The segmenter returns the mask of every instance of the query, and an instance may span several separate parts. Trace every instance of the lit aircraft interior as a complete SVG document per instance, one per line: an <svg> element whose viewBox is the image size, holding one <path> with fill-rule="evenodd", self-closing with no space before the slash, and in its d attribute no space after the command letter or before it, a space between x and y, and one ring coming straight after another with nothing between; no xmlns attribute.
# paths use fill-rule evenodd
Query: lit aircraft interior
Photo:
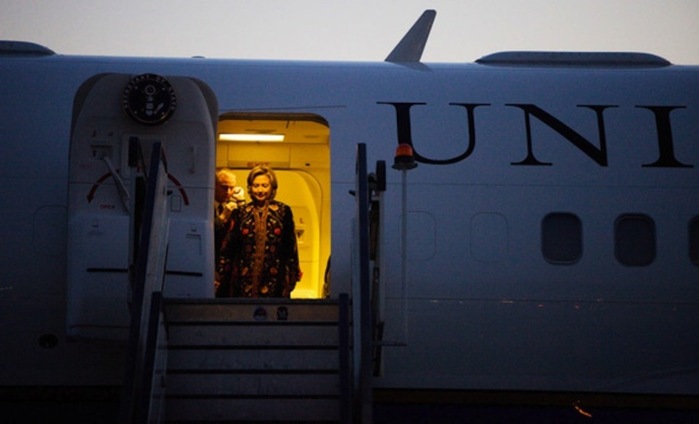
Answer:
<svg viewBox="0 0 699 424"><path fill-rule="evenodd" d="M216 169L227 167L235 171L238 184L247 191L246 182L247 173L254 166L261 163L269 165L275 172L279 181L277 199L291 206L294 214L301 266L303 277L292 293L292 298L322 298L329 294L325 275L330 255L331 238L330 177L330 138L328 123L320 116L308 114L270 113L224 113L219 117L216 156Z"/></svg>

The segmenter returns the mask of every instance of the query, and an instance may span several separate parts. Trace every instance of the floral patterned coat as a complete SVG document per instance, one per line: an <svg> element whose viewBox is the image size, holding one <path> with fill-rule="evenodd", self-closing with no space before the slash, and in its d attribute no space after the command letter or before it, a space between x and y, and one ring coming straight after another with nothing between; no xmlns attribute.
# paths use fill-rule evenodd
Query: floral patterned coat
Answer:
<svg viewBox="0 0 699 424"><path fill-rule="evenodd" d="M270 201L268 205L262 208L256 207L254 203L249 203L233 211L231 217L233 224L223 243L218 261L218 268L220 283L217 293L217 297L280 297L289 298L291 292L301 277L301 272L299 267L298 250L292 211L288 205L277 201Z"/></svg>

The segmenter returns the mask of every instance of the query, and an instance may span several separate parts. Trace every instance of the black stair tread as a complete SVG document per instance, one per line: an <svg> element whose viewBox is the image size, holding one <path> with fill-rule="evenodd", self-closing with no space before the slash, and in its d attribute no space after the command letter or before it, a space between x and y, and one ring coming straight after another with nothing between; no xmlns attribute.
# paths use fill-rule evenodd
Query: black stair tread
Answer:
<svg viewBox="0 0 699 424"><path fill-rule="evenodd" d="M326 322L337 322L339 318L339 308L337 300L329 299L310 300L270 299L237 299L229 298L205 299L169 298L164 300L164 311L167 321L171 323L187 323L191 324L197 322L210 324L217 323L241 322L261 324L265 323Z"/></svg>

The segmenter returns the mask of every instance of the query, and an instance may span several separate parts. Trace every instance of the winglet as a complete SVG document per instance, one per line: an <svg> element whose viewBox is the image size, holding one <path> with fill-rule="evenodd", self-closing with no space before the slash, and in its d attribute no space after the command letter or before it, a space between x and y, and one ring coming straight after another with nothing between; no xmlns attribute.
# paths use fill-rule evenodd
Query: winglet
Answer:
<svg viewBox="0 0 699 424"><path fill-rule="evenodd" d="M423 52L433 23L436 15L436 10L425 10L425 11L386 58L385 61L397 63L414 62L419 62Z"/></svg>

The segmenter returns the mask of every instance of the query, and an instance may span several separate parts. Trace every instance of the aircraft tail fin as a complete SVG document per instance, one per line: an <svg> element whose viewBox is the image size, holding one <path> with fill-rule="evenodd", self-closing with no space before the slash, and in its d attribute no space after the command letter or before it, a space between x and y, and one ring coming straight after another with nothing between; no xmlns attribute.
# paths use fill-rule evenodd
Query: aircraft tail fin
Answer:
<svg viewBox="0 0 699 424"><path fill-rule="evenodd" d="M385 61L397 63L414 62L420 62L421 57L425 47L433 23L436 15L436 10L425 10L420 17L386 58Z"/></svg>

